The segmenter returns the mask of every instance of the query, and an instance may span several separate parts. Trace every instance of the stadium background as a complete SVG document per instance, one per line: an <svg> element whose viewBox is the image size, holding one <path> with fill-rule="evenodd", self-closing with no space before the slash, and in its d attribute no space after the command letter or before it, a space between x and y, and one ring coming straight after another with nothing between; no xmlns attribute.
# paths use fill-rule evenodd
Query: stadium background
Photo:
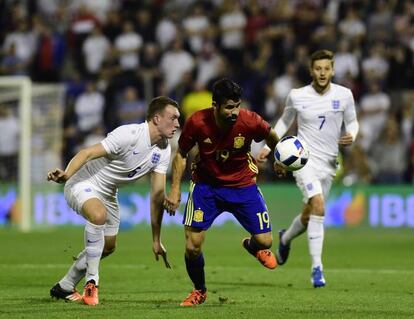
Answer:
<svg viewBox="0 0 414 319"><path fill-rule="evenodd" d="M35 85L52 85L54 95L34 104L50 103L52 112L32 112L32 122L44 128L47 140L52 134L58 141L39 157L32 157L32 198L31 233L23 235L16 230L21 222L21 206L19 202L19 94L12 99L3 97L5 92L0 90L0 236L4 251L0 263L2 284L11 288L0 295L3 305L0 317L49 317L82 316L83 310L50 303L46 298L49 287L62 273L73 255L82 247L82 219L67 207L60 187L45 183L43 171L57 165L64 167L79 148L97 142L117 125L142 121L148 101L154 96L165 94L177 100L182 107L182 122L195 110L210 106L211 96L208 90L216 79L226 75L243 86L243 106L257 112L274 125L281 113L289 89L309 84L307 57L316 49L330 49L336 53L334 82L348 86L354 94L361 130L354 147L341 150L340 168L327 205L326 271L333 288L314 297L308 287L308 254L305 241L301 239L295 246L291 262L273 275L264 272L237 248L244 232L232 223L227 213L216 223L224 226L212 231L206 246L206 254L211 258L207 270L214 289L202 316L214 318L233 316L249 318L270 313L276 316L331 318L339 313L344 318L412 317L413 274L412 229L414 225L414 145L413 132L414 110L414 1L392 0L369 1L359 0L239 0L196 1L192 0L153 1L113 0L1 0L0 5L0 76L28 76ZM172 276L159 271L151 258L148 219L148 180L143 180L120 191L122 221L119 247L115 257L101 266L106 288L102 308L89 316L112 317L120 315L183 318L175 306L188 287L182 262L183 241L179 214L174 218L165 216L165 241L176 271ZM274 229L285 228L301 207L301 197L291 176L281 180L272 173L271 161L260 168L259 183L267 201ZM140 283L127 289L128 299L119 294L123 281ZM32 139L31 149L39 145L39 139ZM115 274L118 265L125 276ZM60 100L55 105L48 101L52 98ZM261 145L255 145L251 152L256 153ZM170 290L164 288L164 282L169 282ZM138 237L143 245L136 245ZM189 317L199 314L187 312Z"/></svg>

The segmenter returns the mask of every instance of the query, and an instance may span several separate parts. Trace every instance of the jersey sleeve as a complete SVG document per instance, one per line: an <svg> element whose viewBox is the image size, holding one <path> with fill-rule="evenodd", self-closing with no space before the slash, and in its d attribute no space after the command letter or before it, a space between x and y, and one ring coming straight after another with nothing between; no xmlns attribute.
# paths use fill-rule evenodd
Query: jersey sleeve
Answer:
<svg viewBox="0 0 414 319"><path fill-rule="evenodd" d="M158 164L154 169L155 172L163 174L166 174L169 166L171 155L171 147L169 144L167 148L163 153L161 159L161 160Z"/></svg>
<svg viewBox="0 0 414 319"><path fill-rule="evenodd" d="M269 123L262 118L261 116L256 113L253 113L253 126L255 129L254 134L252 137L255 142L259 142L265 139L266 139L269 134L271 128Z"/></svg>
<svg viewBox="0 0 414 319"><path fill-rule="evenodd" d="M351 91L349 91L349 95L348 100L346 107L344 111L344 121L346 132L351 134L353 138L354 142L357 135L359 129L359 125L357 119L354 99Z"/></svg>
<svg viewBox="0 0 414 319"><path fill-rule="evenodd" d="M294 103L292 97L292 92L290 92L286 100L285 108L281 117L277 122L274 128L278 137L281 138L288 130L292 124L295 118L297 112L295 108L294 107Z"/></svg>
<svg viewBox="0 0 414 319"><path fill-rule="evenodd" d="M185 123L179 139L178 144L179 148L186 153L190 151L196 143L196 138L195 140L196 132L196 127L195 123L194 118L192 115Z"/></svg>
<svg viewBox="0 0 414 319"><path fill-rule="evenodd" d="M115 155L119 155L124 149L128 149L131 144L132 140L131 140L133 136L130 127L126 125L117 128L108 134L107 136L101 143L109 155L110 154Z"/></svg>

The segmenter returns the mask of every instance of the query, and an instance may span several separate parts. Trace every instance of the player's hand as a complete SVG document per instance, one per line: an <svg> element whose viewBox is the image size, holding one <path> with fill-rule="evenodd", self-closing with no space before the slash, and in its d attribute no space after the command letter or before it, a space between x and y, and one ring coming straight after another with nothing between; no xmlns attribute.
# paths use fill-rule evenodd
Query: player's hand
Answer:
<svg viewBox="0 0 414 319"><path fill-rule="evenodd" d="M287 171L280 165L275 161L274 164L274 170L277 176L277 177L281 178L279 177L285 177L287 173Z"/></svg>
<svg viewBox="0 0 414 319"><path fill-rule="evenodd" d="M155 257L155 258L158 262L160 254L163 259L166 268L172 269L171 268L171 266L167 258L167 252L165 248L161 242L154 242L153 245L153 250Z"/></svg>
<svg viewBox="0 0 414 319"><path fill-rule="evenodd" d="M270 150L266 148L262 148L259 152L256 158L257 162L260 163L264 163L268 160L267 159L268 154L269 156Z"/></svg>
<svg viewBox="0 0 414 319"><path fill-rule="evenodd" d="M164 207L169 214L169 215L174 216L175 214L175 212L178 208L180 204L181 199L181 195L180 191L173 191L173 190L165 197L164 202Z"/></svg>
<svg viewBox="0 0 414 319"><path fill-rule="evenodd" d="M53 181L57 183L64 183L67 181L68 177L66 174L66 172L58 168L55 169L55 170L48 172L47 176L47 180L49 181Z"/></svg>
<svg viewBox="0 0 414 319"><path fill-rule="evenodd" d="M341 137L338 142L339 145L346 146L352 144L353 140L353 138L351 134L349 133L347 133Z"/></svg>

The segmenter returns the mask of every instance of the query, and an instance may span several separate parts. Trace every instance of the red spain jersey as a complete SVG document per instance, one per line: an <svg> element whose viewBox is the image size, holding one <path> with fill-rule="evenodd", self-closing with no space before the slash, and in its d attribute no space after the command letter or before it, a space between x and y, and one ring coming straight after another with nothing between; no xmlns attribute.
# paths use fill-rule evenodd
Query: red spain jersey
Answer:
<svg viewBox="0 0 414 319"><path fill-rule="evenodd" d="M230 128L227 132L221 130L216 124L214 116L214 110L212 107L194 113L186 122L178 142L181 150L189 152L196 143L199 149L199 157L193 166L192 177L194 182L204 182L212 185L236 187L248 186L255 183L258 170L255 160L250 153L252 140L259 142L266 138L269 134L271 126L256 113L243 109L241 109L236 122Z"/></svg>

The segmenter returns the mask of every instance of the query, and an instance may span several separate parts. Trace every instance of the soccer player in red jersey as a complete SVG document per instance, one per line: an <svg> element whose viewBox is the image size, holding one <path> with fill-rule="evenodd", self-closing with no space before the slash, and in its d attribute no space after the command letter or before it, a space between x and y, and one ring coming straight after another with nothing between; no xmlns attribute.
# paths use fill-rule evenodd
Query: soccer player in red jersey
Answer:
<svg viewBox="0 0 414 319"><path fill-rule="evenodd" d="M276 268L277 264L275 256L269 249L272 244L271 224L265 201L255 181L258 171L255 161L250 153L252 141L266 140L267 145L273 150L278 140L276 133L257 113L241 108L241 87L230 79L224 78L214 83L212 91L212 107L194 113L186 122L179 140L179 148L172 165L172 183L170 192L163 203L170 214L174 214L179 205L181 196L180 186L185 167L188 152L197 144L199 151L199 156L193 166L189 197L187 203L183 220L186 242L185 260L187 272L194 285L194 289L180 306L193 306L203 303L207 297L206 290L202 246L207 231L215 219L224 211L232 213L239 222L252 236L243 240L243 247L266 267L272 269Z"/></svg>

